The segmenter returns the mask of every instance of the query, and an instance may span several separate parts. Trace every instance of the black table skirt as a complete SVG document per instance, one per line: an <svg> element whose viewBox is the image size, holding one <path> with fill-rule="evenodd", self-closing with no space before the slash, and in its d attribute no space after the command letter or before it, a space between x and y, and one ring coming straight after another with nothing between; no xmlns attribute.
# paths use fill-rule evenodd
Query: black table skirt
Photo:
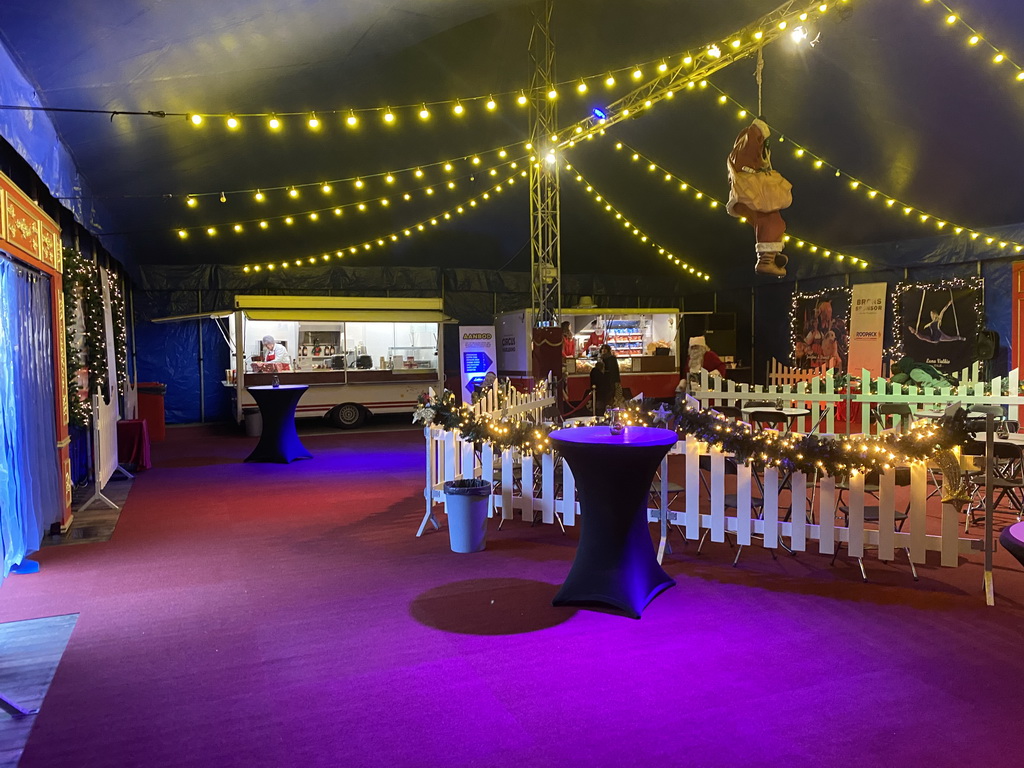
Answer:
<svg viewBox="0 0 1024 768"><path fill-rule="evenodd" d="M262 432L257 446L245 460L249 462L288 463L297 459L313 458L305 448L298 437L295 425L295 412L299 400L309 387L305 385L282 385L278 387L266 386L246 387L259 407L262 420Z"/></svg>

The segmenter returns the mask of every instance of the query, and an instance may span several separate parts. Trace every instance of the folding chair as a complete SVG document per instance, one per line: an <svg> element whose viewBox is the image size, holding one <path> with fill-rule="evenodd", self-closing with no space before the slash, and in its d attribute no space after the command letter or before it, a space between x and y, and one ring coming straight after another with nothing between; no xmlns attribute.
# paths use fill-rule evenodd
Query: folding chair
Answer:
<svg viewBox="0 0 1024 768"><path fill-rule="evenodd" d="M895 467L895 483L897 487L906 487L910 485L911 479L911 472L909 467ZM876 505L865 505L863 511L865 523L873 523L878 524L880 520L880 507ZM894 518L896 525L895 530L900 532L909 515L909 501L908 508L904 511L894 510ZM879 476L877 472L871 472L865 479L865 491L868 491L868 479L873 480L870 484L876 494L879 488ZM845 524L849 526L849 509L847 504L837 504L837 511L843 516ZM919 580L915 565L911 558L909 548L904 547L911 569L914 580ZM863 581L867 582L867 577L862 556L857 559ZM831 561L833 565L842 547L841 542L837 542L836 549ZM848 483L844 485L848 488ZM837 482L837 490L839 486Z"/></svg>

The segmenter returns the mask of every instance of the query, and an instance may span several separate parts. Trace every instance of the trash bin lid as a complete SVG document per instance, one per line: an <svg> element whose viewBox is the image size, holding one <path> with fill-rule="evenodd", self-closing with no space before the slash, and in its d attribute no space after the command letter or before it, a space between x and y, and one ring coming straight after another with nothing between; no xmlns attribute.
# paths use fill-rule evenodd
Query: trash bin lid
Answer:
<svg viewBox="0 0 1024 768"><path fill-rule="evenodd" d="M452 495L479 496L491 495L491 482L480 479L462 479L460 480L448 481L444 483L444 493Z"/></svg>

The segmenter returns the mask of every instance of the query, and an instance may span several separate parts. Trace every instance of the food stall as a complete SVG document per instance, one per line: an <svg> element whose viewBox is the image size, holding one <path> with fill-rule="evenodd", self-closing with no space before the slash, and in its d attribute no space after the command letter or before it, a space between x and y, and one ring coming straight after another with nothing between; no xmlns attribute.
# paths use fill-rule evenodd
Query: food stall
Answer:
<svg viewBox="0 0 1024 768"><path fill-rule="evenodd" d="M666 398L673 397L680 378L679 345L679 310L674 308L629 309L621 308L573 308L562 310L561 321L569 324L573 342L563 345L564 363L568 386L568 398L574 402L584 399L590 387L589 374L596 361L600 346L606 343L613 349L618 360L622 387L634 396L643 393L645 397ZM495 321L499 342L498 354L499 374L516 380L530 378L530 330L533 324L530 309L499 314Z"/></svg>
<svg viewBox="0 0 1024 768"><path fill-rule="evenodd" d="M246 386L271 385L275 379L281 384L305 384L310 387L297 406L296 416L324 416L337 427L348 428L359 426L370 413L413 413L419 395L431 387L440 392L443 386L443 358L441 324L452 320L442 313L442 299L353 297L265 296L235 296L235 311L229 341L234 351L234 368L226 372L225 386L233 388L236 419L242 421L243 409L256 406ZM287 350L287 355L268 362L263 339L268 336Z"/></svg>

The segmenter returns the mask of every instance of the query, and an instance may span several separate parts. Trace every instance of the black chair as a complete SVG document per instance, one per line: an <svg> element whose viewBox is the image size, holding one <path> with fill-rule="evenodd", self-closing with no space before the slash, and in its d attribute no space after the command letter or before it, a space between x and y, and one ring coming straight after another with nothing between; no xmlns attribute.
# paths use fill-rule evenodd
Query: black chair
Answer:
<svg viewBox="0 0 1024 768"><path fill-rule="evenodd" d="M889 428L886 422L886 416L899 417L900 426L898 430L902 433L907 431L914 418L913 413L908 403L881 403L878 408L872 410L871 415L880 429L885 429Z"/></svg>
<svg viewBox="0 0 1024 768"><path fill-rule="evenodd" d="M911 471L909 467L895 467L895 486L900 487L908 487L911 482ZM880 509L878 505L865 505L863 509L864 522L878 524L880 520ZM879 472L868 472L865 478L865 492L875 494L879 491ZM905 511L894 510L894 518L897 532L902 530L903 526L909 515L909 503ZM837 502L837 512L843 516L845 524L849 526L849 506ZM919 580L915 565L911 558L909 548L904 547L911 569L914 580ZM863 581L868 581L862 557L857 558ZM841 542L837 542L836 549L831 561L833 565L842 547ZM847 490L849 486L847 481L844 486ZM841 497L837 493L837 500ZM874 490L869 491L869 487Z"/></svg>
<svg viewBox="0 0 1024 768"><path fill-rule="evenodd" d="M999 491L993 503L994 510L1004 498L1008 498L1016 512L1017 521L1021 521L1024 516L1024 464L1020 445L1001 441L997 438L993 444L993 459L991 492ZM975 512L985 506L985 442L971 438L962 449L962 456L972 458L974 467L964 473L971 486L971 499L965 508L965 534L973 523L984 520Z"/></svg>

